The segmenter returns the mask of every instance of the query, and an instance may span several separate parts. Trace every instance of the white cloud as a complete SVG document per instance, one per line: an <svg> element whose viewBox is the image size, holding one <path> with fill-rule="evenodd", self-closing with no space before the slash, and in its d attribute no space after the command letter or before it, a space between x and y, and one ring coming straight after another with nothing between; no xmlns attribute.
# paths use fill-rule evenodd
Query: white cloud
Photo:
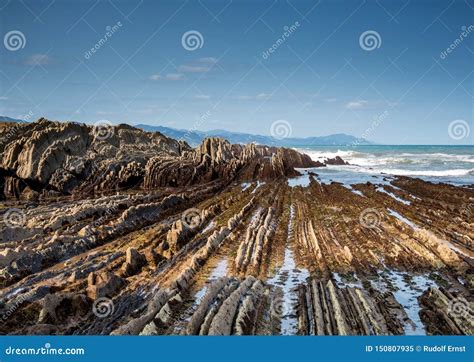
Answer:
<svg viewBox="0 0 474 362"><path fill-rule="evenodd" d="M261 93L257 95L256 98L257 99L261 100L262 99L266 99L270 98L271 95L269 94L263 93Z"/></svg>
<svg viewBox="0 0 474 362"><path fill-rule="evenodd" d="M0 100L8 100L8 97L0 96Z"/></svg>
<svg viewBox="0 0 474 362"><path fill-rule="evenodd" d="M166 79L169 80L173 81L180 80L184 79L184 75L183 74L175 73L170 73L166 75Z"/></svg>
<svg viewBox="0 0 474 362"><path fill-rule="evenodd" d="M179 73L169 73L163 76L162 76L159 74L155 74L150 76L149 79L153 81L163 80L176 81L184 79L184 75Z"/></svg>
<svg viewBox="0 0 474 362"><path fill-rule="evenodd" d="M213 57L203 57L205 58L200 58L198 61L202 63L209 64L215 64L219 61L215 58Z"/></svg>
<svg viewBox="0 0 474 362"><path fill-rule="evenodd" d="M368 101L364 100L357 100L349 102L344 106L348 109L350 109L352 110L365 108L368 104Z"/></svg>
<svg viewBox="0 0 474 362"><path fill-rule="evenodd" d="M46 54L34 54L24 60L24 64L29 66L38 65L44 66L49 65L53 63L53 59L49 56Z"/></svg>
<svg viewBox="0 0 474 362"><path fill-rule="evenodd" d="M254 96L246 95L241 95L236 98L239 100L261 100L268 99L272 96L270 94L264 93L260 93Z"/></svg>
<svg viewBox="0 0 474 362"><path fill-rule="evenodd" d="M204 73L209 71L210 70L208 67L198 66L193 66L183 65L178 68L179 73L180 72L193 73Z"/></svg>
<svg viewBox="0 0 474 362"><path fill-rule="evenodd" d="M195 97L196 99L207 100L211 98L211 96L209 95L199 94L201 95L196 95Z"/></svg>
<svg viewBox="0 0 474 362"><path fill-rule="evenodd" d="M254 98L252 96L240 95L242 96L238 96L237 99L240 100L250 100Z"/></svg>

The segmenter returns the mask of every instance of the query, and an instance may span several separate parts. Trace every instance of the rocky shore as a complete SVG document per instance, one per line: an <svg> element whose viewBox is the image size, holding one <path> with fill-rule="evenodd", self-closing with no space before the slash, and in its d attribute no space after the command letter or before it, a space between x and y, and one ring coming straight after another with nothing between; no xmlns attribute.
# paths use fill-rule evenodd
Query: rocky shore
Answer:
<svg viewBox="0 0 474 362"><path fill-rule="evenodd" d="M275 335L474 334L474 188L430 183L407 177L386 177L384 184L356 184L349 188L337 183L323 184L317 181L317 168L346 162L340 158L317 162L294 150L249 144L240 146L218 138L206 138L199 147L124 125L101 128L81 124L52 122L42 118L34 123L0 126L0 334ZM300 177L299 168L311 168L308 185L291 187L288 180Z"/></svg>

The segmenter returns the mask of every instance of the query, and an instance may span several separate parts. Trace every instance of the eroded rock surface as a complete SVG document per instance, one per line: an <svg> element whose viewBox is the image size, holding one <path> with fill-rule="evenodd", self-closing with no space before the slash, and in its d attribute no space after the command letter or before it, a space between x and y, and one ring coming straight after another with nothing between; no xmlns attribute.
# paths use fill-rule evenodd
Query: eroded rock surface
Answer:
<svg viewBox="0 0 474 362"><path fill-rule="evenodd" d="M429 183L406 177L394 178L382 185L358 184L349 189L337 183L321 184L309 173L309 186L288 187L287 178L297 174L296 168L323 166L296 151L256 145L232 145L221 139L208 139L195 149L156 133L147 133L125 125L115 126L110 137L104 139L91 126L42 120L11 131L1 147L0 179L3 191L0 218L0 334L138 334L245 335L294 334L311 335L472 334L474 231L472 212L474 189ZM344 160L332 160L326 164L342 164Z"/></svg>

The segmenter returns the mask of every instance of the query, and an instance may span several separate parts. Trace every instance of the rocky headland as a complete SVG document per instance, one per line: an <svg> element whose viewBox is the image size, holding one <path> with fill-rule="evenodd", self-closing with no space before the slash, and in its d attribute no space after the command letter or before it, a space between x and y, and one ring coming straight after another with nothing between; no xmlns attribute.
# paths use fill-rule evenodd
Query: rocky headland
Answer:
<svg viewBox="0 0 474 362"><path fill-rule="evenodd" d="M193 149L187 143L125 125L101 127L42 119L30 124L0 124L0 334L96 334L271 335L474 334L473 290L474 286L474 188L430 183L408 177L388 177L383 185L370 183L347 186L336 183L324 184L317 181L317 167L346 164L340 157L320 163L292 149L250 144L232 144L221 138L208 138ZM287 181L301 175L297 169L310 169L308 185L291 187Z"/></svg>

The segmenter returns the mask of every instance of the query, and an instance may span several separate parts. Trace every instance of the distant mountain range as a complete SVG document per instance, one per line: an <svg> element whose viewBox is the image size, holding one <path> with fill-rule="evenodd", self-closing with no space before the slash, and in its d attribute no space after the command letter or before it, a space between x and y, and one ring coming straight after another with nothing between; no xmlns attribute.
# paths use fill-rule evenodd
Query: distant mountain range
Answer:
<svg viewBox="0 0 474 362"><path fill-rule="evenodd" d="M11 122L20 123L26 123L26 121L18 119L12 118L5 116L0 116L0 122L8 122L13 123Z"/></svg>
<svg viewBox="0 0 474 362"><path fill-rule="evenodd" d="M133 126L149 132L159 132L166 136L179 140L184 140L192 146L196 146L200 144L205 137L220 137L228 140L229 142L239 144L254 143L272 146L284 146L288 147L307 146L313 145L318 146L340 146L357 144L358 145L367 145L372 143L364 139L341 133L325 136L301 138L288 138L278 139L270 136L258 135L244 133L232 132L224 130L218 130L203 131L179 129L161 126L156 126L141 124ZM0 122L27 122L25 121L4 116L0 116Z"/></svg>
<svg viewBox="0 0 474 362"><path fill-rule="evenodd" d="M253 142L259 144L263 144L271 146L301 146L318 145L327 146L331 145L340 146L355 144L360 145L367 145L372 143L364 139L341 133L326 136L301 138L288 138L278 139L270 136L256 135L244 133L232 132L224 130L216 130L204 131L176 129L162 126L155 126L140 124L134 126L150 132L156 131L175 139L180 139L184 140L193 146L200 144L203 139L207 137L219 137L227 139L230 143L238 143L243 144Z"/></svg>

